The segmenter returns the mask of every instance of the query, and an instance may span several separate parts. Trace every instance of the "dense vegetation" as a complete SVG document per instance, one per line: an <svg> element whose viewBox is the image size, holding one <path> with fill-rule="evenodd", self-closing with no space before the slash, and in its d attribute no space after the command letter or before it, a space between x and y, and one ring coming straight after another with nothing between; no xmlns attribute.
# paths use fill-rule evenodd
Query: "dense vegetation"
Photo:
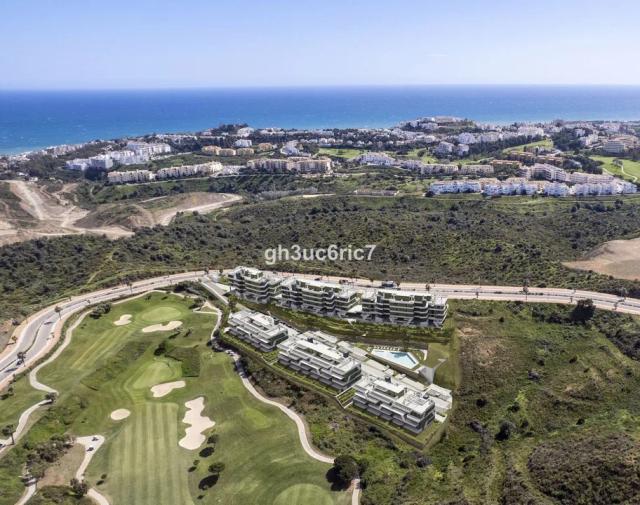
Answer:
<svg viewBox="0 0 640 505"><path fill-rule="evenodd" d="M264 249L279 246L326 247L330 245L362 247L367 244L377 244L372 261L316 262L287 262L274 265L280 269L429 282L500 283L520 285L527 279L530 285L581 287L614 292L623 287L631 294L639 294L638 285L586 272L570 271L560 261L574 259L606 240L636 237L640 232L640 199L581 201L538 199L375 198L334 196L314 199L284 199L235 207L215 214L179 217L171 226L141 229L133 237L112 241L97 236L73 236L35 240L0 248L0 291L2 316L25 313L35 305L81 289L92 289L120 281L167 272L208 267L217 268L246 263L264 267Z"/></svg>
<svg viewBox="0 0 640 505"><path fill-rule="evenodd" d="M602 328L612 334L638 324L631 317L597 311L587 323L575 323L571 307L548 305L467 301L452 303L452 318L457 330L462 381L455 394L454 407L440 442L420 452L367 426L319 396L284 381L251 359L248 368L254 379L267 394L284 399L297 410L304 413L316 445L329 453L354 457L364 486L363 505L473 504L497 503L509 505L550 504L632 503L639 497L637 468L640 403L640 364L622 355Z"/></svg>

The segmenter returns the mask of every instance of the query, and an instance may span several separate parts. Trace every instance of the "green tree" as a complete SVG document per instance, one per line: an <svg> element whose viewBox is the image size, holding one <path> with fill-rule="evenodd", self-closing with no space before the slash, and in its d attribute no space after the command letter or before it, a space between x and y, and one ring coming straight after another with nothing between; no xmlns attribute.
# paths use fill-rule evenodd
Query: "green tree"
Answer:
<svg viewBox="0 0 640 505"><path fill-rule="evenodd" d="M89 487L86 481L82 480L82 481L76 478L72 478L70 482L70 486L76 496L80 498L84 496L88 493Z"/></svg>
<svg viewBox="0 0 640 505"><path fill-rule="evenodd" d="M215 462L208 467L209 472L210 472L215 475L218 475L223 472L226 466L225 463L221 462Z"/></svg>
<svg viewBox="0 0 640 505"><path fill-rule="evenodd" d="M358 476L359 470L357 461L351 455L340 455L334 459L334 465L333 469L336 477L341 483L349 483Z"/></svg>
<svg viewBox="0 0 640 505"><path fill-rule="evenodd" d="M3 436L6 437L10 437L11 439L12 445L15 445L14 432L14 426L13 424L9 424L5 426L4 426L1 431Z"/></svg>
<svg viewBox="0 0 640 505"><path fill-rule="evenodd" d="M578 301L575 307L571 313L571 321L579 323L584 323L590 320L593 316L595 312L595 306L592 299L584 299Z"/></svg>

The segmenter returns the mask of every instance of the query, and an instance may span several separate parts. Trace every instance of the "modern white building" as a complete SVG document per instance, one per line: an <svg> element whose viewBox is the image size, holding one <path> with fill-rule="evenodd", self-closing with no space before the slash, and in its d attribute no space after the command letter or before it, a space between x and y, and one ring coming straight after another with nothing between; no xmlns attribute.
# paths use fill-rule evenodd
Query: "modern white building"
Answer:
<svg viewBox="0 0 640 505"><path fill-rule="evenodd" d="M454 144L453 144L449 142L443 141L438 144L434 151L436 155L441 156L446 156L452 153L455 147Z"/></svg>
<svg viewBox="0 0 640 505"><path fill-rule="evenodd" d="M261 303L269 303L274 300L280 289L281 279L266 272L253 268L239 266L228 274L228 278L234 291L238 296Z"/></svg>
<svg viewBox="0 0 640 505"><path fill-rule="evenodd" d="M412 388L405 382L397 379L390 375L382 378L371 375L366 375L354 385L355 393L353 400L353 405L376 416L392 423L415 434L422 432L435 418L435 403L426 393L416 388Z"/></svg>
<svg viewBox="0 0 640 505"><path fill-rule="evenodd" d="M350 161L362 164L369 165L388 166L392 166L397 163L395 159L391 156L386 153L382 152L365 152L351 159Z"/></svg>
<svg viewBox="0 0 640 505"><path fill-rule="evenodd" d="M544 186L543 191L545 195L550 196L555 196L564 197L570 194L570 189L568 185L564 183L558 182L550 182Z"/></svg>
<svg viewBox="0 0 640 505"><path fill-rule="evenodd" d="M309 331L304 333L293 335L278 345L279 352L278 359L279 363L299 373L303 374L321 382L337 390L341 391L349 387L361 377L361 362L353 358L347 347L343 347L341 351L338 346L338 341L335 337L319 331Z"/></svg>
<svg viewBox="0 0 640 505"><path fill-rule="evenodd" d="M333 283L290 277L283 280L280 285L281 298L280 303L286 307L331 316L343 316L358 304L358 294L356 290Z"/></svg>
<svg viewBox="0 0 640 505"><path fill-rule="evenodd" d="M362 317L363 321L382 322L388 322L394 324L442 327L448 312L447 299L428 292L422 292L388 289L373 289L365 292L361 297L362 309Z"/></svg>
<svg viewBox="0 0 640 505"><path fill-rule="evenodd" d="M136 170L132 171L113 171L108 173L107 176L108 182L114 184L129 183L146 182L151 181L155 179L155 174L147 170Z"/></svg>
<svg viewBox="0 0 640 505"><path fill-rule="evenodd" d="M226 331L232 335L250 344L251 346L264 352L269 352L275 350L278 344L288 338L289 334L289 329L284 325L274 320L274 318L264 314L246 309L239 312L231 313L228 319L228 327Z"/></svg>

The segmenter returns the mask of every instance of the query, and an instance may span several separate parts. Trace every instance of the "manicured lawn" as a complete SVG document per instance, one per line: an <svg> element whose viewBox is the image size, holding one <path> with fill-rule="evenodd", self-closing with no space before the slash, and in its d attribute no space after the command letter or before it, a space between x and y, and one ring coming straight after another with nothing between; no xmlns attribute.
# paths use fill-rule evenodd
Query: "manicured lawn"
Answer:
<svg viewBox="0 0 640 505"><path fill-rule="evenodd" d="M322 155L331 156L337 157L345 159L349 159L358 156L364 152L364 150L344 148L346 149L338 148L319 148L318 154Z"/></svg>
<svg viewBox="0 0 640 505"><path fill-rule="evenodd" d="M533 147L535 146L551 148L553 147L553 141L550 139L544 139L542 140L525 144L508 148L504 150L505 152L520 151L524 151L526 147Z"/></svg>
<svg viewBox="0 0 640 505"><path fill-rule="evenodd" d="M594 155L590 158L602 162L604 171L624 178L632 181L636 178L640 179L640 162L636 161L609 156ZM614 163L614 160L620 160L623 165L624 173L619 164Z"/></svg>
<svg viewBox="0 0 640 505"><path fill-rule="evenodd" d="M167 505L203 503L245 504L250 503L304 503L325 505L348 503L351 495L343 492L332 492L325 475L331 466L311 460L303 451L294 424L277 409L260 403L247 392L235 371L231 358L226 353L213 353L205 345L215 320L215 315L193 313L190 300L160 293L155 293L113 306L108 314L98 319L86 318L76 330L72 342L56 361L39 372L39 380L61 391L56 407L75 403L80 405L62 420L63 430L76 436L102 434L107 441L96 454L87 472L87 477L113 505ZM204 415L216 422L215 427L205 432L207 436L215 432L219 438L212 454L199 454L206 444L193 451L179 447L178 442L185 434L185 402L203 396L205 406ZM169 347L195 347L200 351L200 372L198 377L184 377L180 361L153 352L163 340ZM186 381L186 387L174 390L165 397L153 398L149 389L154 385L179 379ZM199 489L208 476L208 466L220 460L227 466L216 483L208 490ZM141 332L148 325L166 323L172 320L182 321L182 326L175 330L150 333ZM110 420L110 412L123 408L131 412L129 417L120 421ZM121 326L113 325L124 314L132 314L131 323ZM44 430L38 423L27 436L45 437Z"/></svg>

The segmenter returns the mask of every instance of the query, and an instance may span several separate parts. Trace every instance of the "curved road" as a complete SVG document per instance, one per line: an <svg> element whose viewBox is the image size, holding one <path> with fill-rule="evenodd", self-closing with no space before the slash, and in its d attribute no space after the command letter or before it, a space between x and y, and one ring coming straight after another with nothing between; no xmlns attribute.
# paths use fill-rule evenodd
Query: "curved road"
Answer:
<svg viewBox="0 0 640 505"><path fill-rule="evenodd" d="M73 297L56 305L60 309L59 315L54 304L29 317L15 332L16 342L8 346L0 356L0 389L4 388L15 374L20 372L48 353L58 340L63 323L69 316L92 304L108 301L149 290L163 287L183 281L201 281L212 292L216 275L207 276L201 271L164 276L140 281L129 286L119 286ZM624 298L614 295L596 292L558 288L529 288L526 294L520 286L452 285L447 284L429 284L430 290L453 299L470 299L570 304L574 304L581 299L592 299L597 308L631 314L640 315L640 299ZM345 283L360 289L378 287L380 283L362 279L329 276L320 278L328 281ZM426 290L426 285L422 283L401 283L400 288L414 290ZM23 364L17 359L20 352L26 353ZM318 277L313 275L295 274L301 277L313 279ZM283 272L273 272L287 277L294 274ZM224 290L220 290L216 295L222 298Z"/></svg>

